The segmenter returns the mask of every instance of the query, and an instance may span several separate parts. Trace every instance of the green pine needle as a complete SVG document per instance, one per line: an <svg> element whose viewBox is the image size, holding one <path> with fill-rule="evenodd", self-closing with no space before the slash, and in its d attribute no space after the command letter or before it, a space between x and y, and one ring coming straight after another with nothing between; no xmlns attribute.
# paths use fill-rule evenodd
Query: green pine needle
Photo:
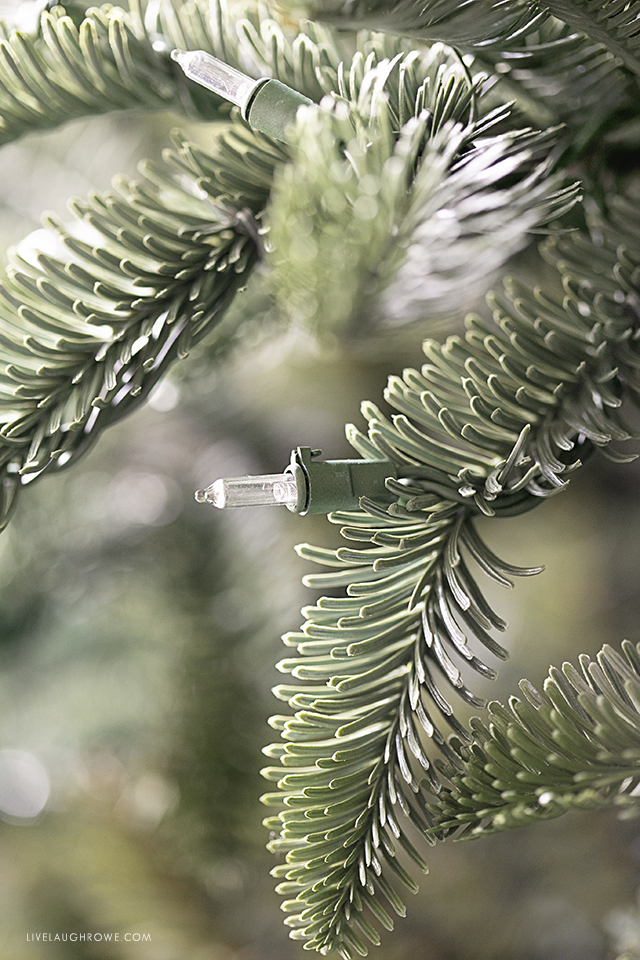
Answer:
<svg viewBox="0 0 640 960"><path fill-rule="evenodd" d="M373 29L447 43L463 51L472 52L478 64L486 66L500 75L503 95L513 97L526 116L535 124L546 125L560 120L584 129L584 136L594 136L599 126L613 111L632 107L638 96L637 76L640 71L640 33L636 25L640 10L640 2L620 3L615 0L556 0L543 4L530 0L506 3L501 0L468 0L464 5L454 0L429 0L419 3L414 0L363 0L353 3L342 0L315 0L310 5L313 16L346 26Z"/></svg>

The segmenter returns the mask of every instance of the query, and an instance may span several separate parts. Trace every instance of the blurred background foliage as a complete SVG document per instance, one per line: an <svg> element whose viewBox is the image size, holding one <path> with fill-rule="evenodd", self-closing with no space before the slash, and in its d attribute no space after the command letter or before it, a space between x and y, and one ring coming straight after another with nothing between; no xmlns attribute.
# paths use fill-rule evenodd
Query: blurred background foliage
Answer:
<svg viewBox="0 0 640 960"><path fill-rule="evenodd" d="M357 417L360 399L378 400L388 374L421 362L419 328L347 349L320 347L299 331L284 330L257 277L231 310L246 316L241 344L230 337L223 364L211 364L206 342L172 372L139 414L111 429L79 467L30 490L0 542L0 751L21 751L49 799L35 816L4 815L0 823L0 953L9 960L284 960L301 956L300 947L288 940L272 885L259 804L261 748L267 740L281 633L297 625L300 606L313 598L299 583L305 567L291 549L298 540L335 545L338 533L326 520L269 508L223 513L195 503L192 492L219 476L279 472L298 443L321 447L327 457L349 456L342 424ZM639 825L608 812L583 814L471 843L438 845L429 855L431 872L396 932L375 954L381 960L602 960L626 950L628 958L640 958L640 924L635 892L640 882ZM522 676L541 683L549 665L627 638L638 642L640 536L637 464L616 466L598 457L563 496L520 518L492 522L485 534L498 553L514 563L546 564L546 573L497 598L498 608L509 620L510 660L485 696L506 698ZM137 160L158 155L176 121L171 115L130 113L71 123L60 131L29 136L0 150L0 240L4 248L38 227L42 210L65 214L67 198L107 187L114 173L134 174ZM41 932L150 932L151 942L27 942L26 934ZM189 138L208 137L208 128L186 129ZM16 4L4 3L0 12L11 19Z"/></svg>

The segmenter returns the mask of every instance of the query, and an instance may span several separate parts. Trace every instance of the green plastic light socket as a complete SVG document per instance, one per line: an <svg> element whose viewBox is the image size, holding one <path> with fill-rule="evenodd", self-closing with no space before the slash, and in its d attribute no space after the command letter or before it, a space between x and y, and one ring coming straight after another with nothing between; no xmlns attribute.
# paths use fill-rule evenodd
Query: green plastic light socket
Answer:
<svg viewBox="0 0 640 960"><path fill-rule="evenodd" d="M295 120L296 113L299 107L312 104L312 101L295 90L275 79L265 78L253 91L251 98L242 110L242 116L252 127L277 140L284 141L286 130Z"/></svg>
<svg viewBox="0 0 640 960"><path fill-rule="evenodd" d="M396 467L388 460L341 460L319 461L321 450L313 450L308 447L298 447L292 453L291 462L285 471L295 476L298 492L296 502L287 508L301 515L327 513L338 510L358 510L360 498L364 496L381 503L393 503L397 498L384 486L387 478L397 478Z"/></svg>

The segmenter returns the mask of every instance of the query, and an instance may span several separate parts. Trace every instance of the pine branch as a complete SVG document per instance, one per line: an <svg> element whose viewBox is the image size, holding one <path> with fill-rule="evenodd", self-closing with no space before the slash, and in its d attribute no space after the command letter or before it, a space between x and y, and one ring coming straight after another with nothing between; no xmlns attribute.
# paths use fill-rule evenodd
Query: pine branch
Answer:
<svg viewBox="0 0 640 960"><path fill-rule="evenodd" d="M549 175L556 131L494 133L509 115L506 107L487 114L481 101L482 77L471 82L456 58L438 46L423 54L411 53L375 63L371 54L366 64L356 56L349 73L339 77L339 100L319 111L309 111L299 119L292 144L292 161L277 177L269 209L270 241L274 249L272 287L288 314L325 332L354 334L377 323L397 324L462 309L461 289L469 307L485 292L490 279L507 258L526 244L530 229L564 213L577 198L577 185L558 191L559 178ZM352 213L345 225L345 211Z"/></svg>
<svg viewBox="0 0 640 960"><path fill-rule="evenodd" d="M129 108L171 109L207 120L229 117L229 105L187 80L170 57L171 48L203 49L254 76L273 76L301 90L312 99L319 100L336 75L337 65L344 55L341 44L326 29L309 23L302 34L276 15L267 17L254 3L235 11L235 18L230 17L223 0L189 2L164 0L145 8L135 4L130 12L108 5L91 9L78 27L61 6L41 16L39 33L35 38L3 28L0 40L0 143L9 142L31 130L52 128L73 118Z"/></svg>
<svg viewBox="0 0 640 960"><path fill-rule="evenodd" d="M268 17L252 3L231 19L222 0L213 3L166 0L147 8L135 4L130 12L109 6L94 9L77 25L60 7L42 16L37 37L4 30L0 48L0 144L34 129L50 128L75 117L129 108L172 109L209 120L228 116L228 106L184 79L168 55L173 46L206 50L253 76L273 76L297 88L315 101L336 88L336 69L348 50L336 35L318 25L307 23L300 34L284 19L271 12ZM503 83L537 122L584 121L585 110L595 110L600 116L605 107L633 102L634 91L616 65L618 61L600 47L546 19L539 30L516 32L506 53L484 48L475 52L492 72L498 62ZM580 73L573 68L579 59Z"/></svg>
<svg viewBox="0 0 640 960"><path fill-rule="evenodd" d="M607 649L582 671L553 672L543 695L524 685L530 701L492 706L493 727L474 723L475 742L458 721L448 688L474 706L485 706L467 683L468 670L494 677L487 655L507 657L495 634L507 626L482 595L479 571L506 587L541 568L518 568L494 555L476 531L475 518L518 514L565 489L571 474L596 447L624 460L610 445L631 435L619 411L626 398L640 404L640 235L637 203L619 198L593 240L579 234L553 236L543 250L563 275L564 302L510 280L490 299L496 327L469 317L465 336L425 344L426 365L390 379L385 398L398 413L391 418L366 402L367 436L349 426L348 437L361 458L393 461L400 479L388 482L397 501L388 508L363 498L360 510L332 515L348 544L334 551L302 545L300 555L332 569L306 578L311 587L348 588L306 609L304 626L284 639L297 652L278 666L294 679L276 691L295 713L272 718L283 739L265 752L280 763L264 772L279 788L264 799L277 813L265 822L278 834L270 848L287 859L275 868L295 940L351 960L405 909L396 887L418 888L399 858L427 867L411 836L417 831L427 843L450 832L478 835L578 808L613 803L636 810L640 649L624 646L626 661ZM506 108L490 112L467 59L438 47L408 51L403 41L365 35L349 68L339 66L352 42L312 25L299 35L284 18L270 20L256 6L234 22L217 0L164 0L124 12L104 5L76 25L58 9L43 16L37 38L13 33L0 42L0 142L97 111L137 107L181 110L204 119L227 117L230 110L185 82L168 57L172 46L205 49L254 76L275 76L324 104L302 113L288 148L278 146L241 126L237 116L208 152L185 143L137 182L123 181L113 193L76 203L71 227L50 220L11 255L7 281L0 289L0 525L6 524L22 484L77 461L105 427L135 409L174 360L213 329L257 262L267 233L273 261L273 286L287 310L303 320L352 333L371 321L399 323L460 308L461 288L473 300L534 227L566 212L577 196L551 176L557 131L509 130ZM582 147L609 111L634 107L632 73L640 73L640 0L551 0L545 7L530 0L443 0L341 3L323 7L342 19L448 41L503 75L524 106L550 124L559 116L579 128Z"/></svg>
<svg viewBox="0 0 640 960"><path fill-rule="evenodd" d="M171 363L214 327L255 264L262 245L262 217L269 195L275 166L287 160L287 149L255 133L237 118L231 130L215 139L211 153L184 142L167 160L168 167L148 168L141 184L122 180L116 193L75 203L73 211L79 223L68 227L48 219L47 228L26 239L11 256L7 279L1 288L0 349L6 369L0 380L0 465L4 493L0 508L0 528L8 522L20 485L50 470L74 463L105 428L140 404ZM259 61L261 49L266 63L271 56L280 76L287 78L292 71L309 81L314 63L328 84L335 84L338 70L328 67L330 58L306 35L287 47L284 33L272 22L262 22L262 34L252 33L246 20L239 33L251 38L244 58L255 61L257 75L265 72Z"/></svg>
<svg viewBox="0 0 640 960"><path fill-rule="evenodd" d="M390 379L385 399L400 412L391 422L370 402L362 406L370 427L367 438L350 426L348 436L362 458L385 457L395 463L400 481L387 482L399 500L387 509L363 499L360 512L333 515L346 539L359 545L330 550L301 546L300 555L336 569L305 578L311 588L347 587L346 597L328 596L303 612L308 619L300 631L283 638L298 654L278 666L295 679L275 691L296 713L271 720L284 739L265 751L281 763L264 771L280 788L263 799L281 812L265 821L279 836L269 847L287 858L275 868L293 937L324 953L334 950L348 960L380 939L371 919L392 928L388 905L401 916L405 908L389 876L415 891L416 885L395 857L398 843L422 870L426 864L405 833L405 816L426 839L438 834L438 823L424 805L441 784L423 742L430 737L451 764L462 771L460 756L447 742L436 719L439 714L462 741L469 739L441 687L450 686L469 703L482 704L465 684L458 661L488 677L495 672L472 651L478 642L500 658L507 654L490 633L506 626L484 599L473 569L477 568L507 587L512 576L534 574L538 568L518 569L494 556L477 534L473 517L517 515L562 490L589 450L630 436L618 412L623 396L640 397L639 316L634 304L640 246L616 251L617 223L603 247L575 234L550 244L550 257L557 250L567 295L563 303L510 281L504 294L492 297L497 331L473 317L468 320L466 338L426 343L427 365ZM637 203L623 205L629 219Z"/></svg>
<svg viewBox="0 0 640 960"><path fill-rule="evenodd" d="M370 0L316 0L310 5L313 18L326 19L350 28L364 28L441 41L463 49L494 46L507 47L525 34L533 31L545 20L546 12L531 0L515 0L506 4L501 0L468 0L462 4L456 0Z"/></svg>
<svg viewBox="0 0 640 960"><path fill-rule="evenodd" d="M72 464L89 448L101 430L140 404L170 364L213 328L258 259L259 217L267 198L273 166L285 156L276 144L249 131L219 136L217 156L210 156L186 143L169 160L179 173L172 176L170 167L148 168L141 182L122 181L116 194L95 195L73 207L77 222L68 228L49 218L47 231L40 231L23 241L11 256L7 279L1 288L0 351L4 371L0 379L0 464L4 492L0 520L5 525L20 485L50 469ZM229 197L239 160L244 160L242 209Z"/></svg>
<svg viewBox="0 0 640 960"><path fill-rule="evenodd" d="M498 48L505 50L544 24L549 14L601 44L636 74L640 73L640 0L550 0L540 4L537 0L515 0L506 4L501 0L469 0L462 4L455 0L339 0L316 0L312 7L313 15L349 25L442 41L466 49Z"/></svg>
<svg viewBox="0 0 640 960"><path fill-rule="evenodd" d="M51 13L45 12L40 19L40 36L33 38L17 31L4 30L0 46L0 142L6 143L31 130L52 128L70 119L109 111L141 106L152 109L180 108L185 91L180 89L176 72L167 55L158 56L144 32L136 29L130 15L115 7L95 8L79 27L58 6Z"/></svg>
<svg viewBox="0 0 640 960"><path fill-rule="evenodd" d="M137 22L142 23L156 44L166 44L167 48L203 49L253 77L274 77L293 87L315 101L321 99L335 80L338 65L353 48L327 27L307 21L300 25L287 15L260 3L249 0L243 4L234 4L231 12L223 0L162 0L159 4L142 6L136 16ZM145 0L136 0L136 4L144 4Z"/></svg>
<svg viewBox="0 0 640 960"><path fill-rule="evenodd" d="M545 5L550 13L603 45L616 56L636 75L640 74L640 0L603 0L546 0Z"/></svg>
<svg viewBox="0 0 640 960"><path fill-rule="evenodd" d="M588 141L594 137L602 124L609 121L617 112L633 109L638 98L638 81L622 67L621 62L603 45L552 18L548 18L534 31L526 34L503 49L474 50L475 63L500 77L499 89L503 97L513 100L532 122L542 127L563 121L570 129L567 146L573 155L578 155Z"/></svg>
<svg viewBox="0 0 640 960"><path fill-rule="evenodd" d="M608 111L634 107L638 96L638 82L632 75L639 72L639 43L635 24L640 4L601 3L596 0L564 0L544 5L531 0L508 4L475 0L461 4L453 0L430 0L426 4L408 0L391 3L380 0L361 0L357 3L329 0L317 0L311 5L312 15L340 25L390 31L398 34L442 41L474 55L478 64L501 76L503 94L513 97L525 114L538 126L564 121L575 127L586 126L585 135L593 134Z"/></svg>
<svg viewBox="0 0 640 960"><path fill-rule="evenodd" d="M498 703L489 704L489 725L476 718L471 723L473 743L449 742L464 765L463 771L452 765L441 771L450 779L430 809L438 830L461 839L470 839L562 815L568 811L617 806L623 815L634 816L640 813L639 793L640 737L640 647L625 641L622 646L624 657L606 645L593 662L584 654L580 659L581 672L566 662L561 671L552 667L541 694L526 680L519 685L525 698L511 697L508 708Z"/></svg>

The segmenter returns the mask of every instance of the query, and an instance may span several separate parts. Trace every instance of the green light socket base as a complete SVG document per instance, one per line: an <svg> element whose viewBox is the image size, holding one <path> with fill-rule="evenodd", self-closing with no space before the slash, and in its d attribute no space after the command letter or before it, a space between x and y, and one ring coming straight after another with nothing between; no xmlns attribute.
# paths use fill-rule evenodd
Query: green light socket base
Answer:
<svg viewBox="0 0 640 960"><path fill-rule="evenodd" d="M251 99L243 111L243 117L254 128L277 140L284 141L287 127L294 122L297 110L300 106L313 104L311 100L277 80L267 78L263 83L256 87Z"/></svg>
<svg viewBox="0 0 640 960"><path fill-rule="evenodd" d="M394 464L387 460L345 460L321 461L317 459L321 451L299 446L292 453L291 464L286 470L295 477L299 493L297 501L288 508L301 515L328 513L338 510L358 510L360 498L364 496L381 503L389 504L398 499L385 488L385 480L390 477L397 478L397 472Z"/></svg>

